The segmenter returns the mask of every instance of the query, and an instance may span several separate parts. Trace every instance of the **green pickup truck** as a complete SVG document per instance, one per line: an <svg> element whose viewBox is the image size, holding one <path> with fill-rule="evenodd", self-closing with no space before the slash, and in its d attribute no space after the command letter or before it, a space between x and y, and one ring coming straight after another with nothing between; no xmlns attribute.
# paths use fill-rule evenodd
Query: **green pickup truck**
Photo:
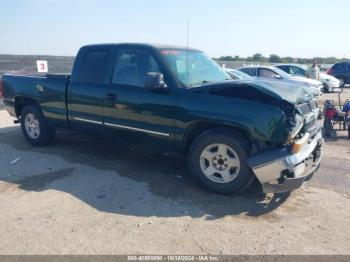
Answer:
<svg viewBox="0 0 350 262"><path fill-rule="evenodd" d="M56 129L65 128L93 136L99 139L122 140L165 152L187 157L190 171L199 183L214 192L228 194L244 190L256 177L263 187L264 192L285 192L298 188L316 172L321 160L323 140L318 120L319 109L312 95L303 87L277 81L233 81L228 74L202 52L194 49L170 46L139 44L102 44L82 47L78 52L71 75L59 75L49 74L38 76L25 76L3 75L0 86L0 94L10 115L16 118L15 123L20 123L25 137L33 146L43 146L53 141Z"/></svg>

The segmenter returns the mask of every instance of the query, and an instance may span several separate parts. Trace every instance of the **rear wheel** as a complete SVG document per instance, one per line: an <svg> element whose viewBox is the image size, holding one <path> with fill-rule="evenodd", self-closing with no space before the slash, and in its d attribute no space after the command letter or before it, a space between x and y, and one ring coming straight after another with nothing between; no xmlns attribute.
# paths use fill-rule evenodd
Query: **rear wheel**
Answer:
<svg viewBox="0 0 350 262"><path fill-rule="evenodd" d="M54 139L55 131L48 123L41 111L37 106L33 105L29 105L24 107L21 113L20 119L22 131L25 137L29 143L35 146L43 146L51 143Z"/></svg>
<svg viewBox="0 0 350 262"><path fill-rule="evenodd" d="M214 129L204 133L195 139L191 147L189 154L189 167L193 175L201 185L212 191L223 194L232 194L236 192L242 191L248 187L253 180L254 176L251 170L248 166L246 162L248 156L249 144L247 140L232 130L228 129Z"/></svg>

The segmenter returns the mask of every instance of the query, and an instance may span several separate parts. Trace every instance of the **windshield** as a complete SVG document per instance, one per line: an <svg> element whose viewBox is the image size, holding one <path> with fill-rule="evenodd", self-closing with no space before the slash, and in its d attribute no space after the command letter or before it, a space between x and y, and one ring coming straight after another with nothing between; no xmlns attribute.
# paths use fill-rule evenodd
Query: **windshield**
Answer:
<svg viewBox="0 0 350 262"><path fill-rule="evenodd" d="M283 78L289 79L293 77L292 76L284 71L276 67L273 67L273 71L278 74Z"/></svg>
<svg viewBox="0 0 350 262"><path fill-rule="evenodd" d="M252 80L253 78L247 74L238 70L232 69L228 69L228 73L231 74L241 80Z"/></svg>
<svg viewBox="0 0 350 262"><path fill-rule="evenodd" d="M168 49L164 49L160 52L172 70L176 75L180 81L189 87L193 87L198 86L204 83L218 82L231 79L229 75L216 63L202 52L198 51L190 50Z"/></svg>

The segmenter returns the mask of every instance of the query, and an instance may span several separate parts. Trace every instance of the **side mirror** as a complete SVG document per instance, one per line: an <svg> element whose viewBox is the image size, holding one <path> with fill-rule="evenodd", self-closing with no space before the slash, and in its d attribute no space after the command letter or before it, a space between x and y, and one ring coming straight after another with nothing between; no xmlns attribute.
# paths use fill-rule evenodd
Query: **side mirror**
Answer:
<svg viewBox="0 0 350 262"><path fill-rule="evenodd" d="M275 75L274 78L278 79L282 79L283 78L279 75Z"/></svg>
<svg viewBox="0 0 350 262"><path fill-rule="evenodd" d="M146 88L152 91L159 91L163 90L164 91L168 89L168 88L164 80L164 78L163 74L156 72L150 72L146 74L144 85L145 87Z"/></svg>

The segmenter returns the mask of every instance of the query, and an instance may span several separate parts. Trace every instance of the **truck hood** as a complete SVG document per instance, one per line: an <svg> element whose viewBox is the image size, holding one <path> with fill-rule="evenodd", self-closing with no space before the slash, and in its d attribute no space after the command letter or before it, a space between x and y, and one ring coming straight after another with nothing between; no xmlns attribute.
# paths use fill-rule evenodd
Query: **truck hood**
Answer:
<svg viewBox="0 0 350 262"><path fill-rule="evenodd" d="M228 96L240 98L244 95L244 99L256 101L259 92L265 96L273 98L276 100L285 101L293 105L295 105L310 102L313 98L313 92L306 87L293 83L277 80L250 80L248 81L234 80L232 81L227 81L218 83L214 83L203 85L199 87L193 88L195 92L196 91L206 91L213 94L219 94L224 96ZM251 89L252 88L257 92L250 92L246 89ZM223 90L230 90L234 92L223 92Z"/></svg>

